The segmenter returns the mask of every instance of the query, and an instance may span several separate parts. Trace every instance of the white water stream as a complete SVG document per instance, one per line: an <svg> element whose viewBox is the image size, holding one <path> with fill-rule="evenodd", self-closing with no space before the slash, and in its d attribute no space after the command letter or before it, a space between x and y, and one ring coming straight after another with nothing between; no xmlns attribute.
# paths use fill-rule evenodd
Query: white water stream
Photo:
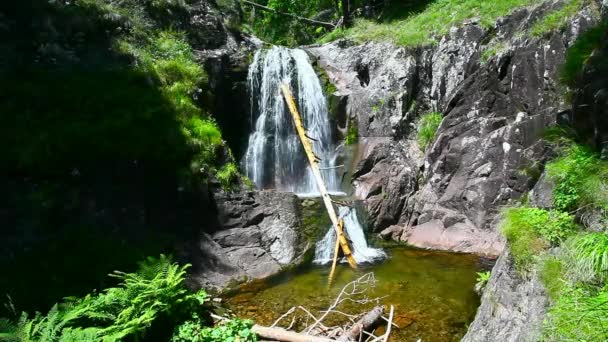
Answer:
<svg viewBox="0 0 608 342"><path fill-rule="evenodd" d="M366 240L363 228L360 223L357 217L356 210L345 206L339 206L339 216L343 218L346 231L348 236L351 241L351 245L353 250L353 255L357 263L370 263L381 259L386 258L386 254L383 250L369 247ZM319 264L326 264L332 262L336 239L336 234L332 225L325 235L323 239L316 244L314 263Z"/></svg>
<svg viewBox="0 0 608 342"><path fill-rule="evenodd" d="M258 189L273 189L295 193L302 197L319 196L317 185L296 132L290 115L280 92L280 87L283 82L289 85L295 98L307 131L307 135L312 139L314 152L321 160L322 176L330 193L340 193L340 181L335 167L337 154L330 124L326 101L319 79L309 61L308 55L302 50L274 46L268 50L258 50L248 72L248 86L251 108L251 120L254 128L249 137L248 147L242 163L246 174L256 185ZM387 256L382 250L368 247L363 229L357 217L355 209L340 206L339 214L344 220L346 233L351 241L355 259L358 263L372 262ZM332 262L336 235L331 226L324 239L317 243L314 262L320 264Z"/></svg>

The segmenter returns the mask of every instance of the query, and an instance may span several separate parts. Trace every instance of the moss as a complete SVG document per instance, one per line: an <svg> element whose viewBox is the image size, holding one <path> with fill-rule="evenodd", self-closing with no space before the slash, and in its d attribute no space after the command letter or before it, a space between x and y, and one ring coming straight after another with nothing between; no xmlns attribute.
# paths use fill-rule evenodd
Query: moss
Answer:
<svg viewBox="0 0 608 342"><path fill-rule="evenodd" d="M304 199L302 202L302 226L304 235L309 243L313 244L320 240L331 226L332 225L331 221L321 200L316 198L314 199Z"/></svg>

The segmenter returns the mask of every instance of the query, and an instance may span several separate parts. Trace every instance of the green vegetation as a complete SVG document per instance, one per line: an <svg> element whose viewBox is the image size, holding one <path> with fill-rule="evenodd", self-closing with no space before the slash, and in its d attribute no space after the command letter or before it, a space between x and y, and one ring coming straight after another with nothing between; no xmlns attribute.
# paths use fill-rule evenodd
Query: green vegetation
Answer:
<svg viewBox="0 0 608 342"><path fill-rule="evenodd" d="M227 163L217 172L216 177L224 190L230 190L231 186L235 184L239 179L240 176L237 168L234 163Z"/></svg>
<svg viewBox="0 0 608 342"><path fill-rule="evenodd" d="M482 63L486 63L492 57L503 51L506 47L506 45L502 42L496 42L487 46L482 53L480 59Z"/></svg>
<svg viewBox="0 0 608 342"><path fill-rule="evenodd" d="M441 113L432 112L422 115L419 120L418 126L417 137L417 141L421 150L425 151L430 144L434 141L436 133L441 123L443 118Z"/></svg>
<svg viewBox="0 0 608 342"><path fill-rule="evenodd" d="M347 134L345 140L345 144L348 145L356 144L358 140L358 127L356 121L352 120L349 120L348 129Z"/></svg>
<svg viewBox="0 0 608 342"><path fill-rule="evenodd" d="M557 245L577 229L572 216L563 212L553 211L549 211L537 208L525 207L513 207L505 210L501 229L510 245L515 264L518 270L523 273L530 270L534 262L535 257L551 245Z"/></svg>
<svg viewBox="0 0 608 342"><path fill-rule="evenodd" d="M584 282L592 284L602 284L608 282L608 235L603 233L590 233L586 234L580 234L569 239L565 245L564 262L567 270L566 275L569 280L574 283L579 282Z"/></svg>
<svg viewBox="0 0 608 342"><path fill-rule="evenodd" d="M568 85L573 86L581 73L585 65L594 62L597 64L597 68L601 70L608 70L608 63L605 58L599 57L594 60L591 55L596 49L600 48L605 41L604 39L606 30L608 27L608 21L604 20L603 22L581 34L572 46L568 48L564 65L562 71L562 81Z"/></svg>
<svg viewBox="0 0 608 342"><path fill-rule="evenodd" d="M563 279L564 265L563 261L559 257L548 255L542 258L542 262L540 264L540 269L539 276L545 287L549 296L553 301L559 298L567 284L565 280Z"/></svg>
<svg viewBox="0 0 608 342"><path fill-rule="evenodd" d="M490 271L486 271L484 272L477 272L477 277L476 282L477 282L475 287L481 289L485 288L486 285L490 278L491 274L491 272Z"/></svg>
<svg viewBox="0 0 608 342"><path fill-rule="evenodd" d="M191 320L185 322L177 328L172 338L172 342L253 342L257 341L257 337L251 330L253 323L248 320L242 320L236 319L221 323L217 326L212 328L202 326L201 322L196 313Z"/></svg>
<svg viewBox="0 0 608 342"><path fill-rule="evenodd" d="M437 0L425 7L423 11L398 19L385 22L376 22L368 20L357 20L353 27L343 30L336 30L322 38L320 42L326 42L341 38L347 37L358 42L369 41L389 41L402 46L417 46L437 43L437 38L447 33L452 26L459 24L470 18L478 17L483 27L490 27L498 17L508 14L515 8L534 4L536 0L503 0L499 1L487 0L463 0L459 1L447 0Z"/></svg>
<svg viewBox="0 0 608 342"><path fill-rule="evenodd" d="M171 258L161 255L159 259L149 258L140 264L139 270L135 273L127 273L116 271L110 276L120 281L118 287L111 287L100 293L93 293L81 298L66 298L65 302L54 305L46 315L37 313L31 318L24 312L14 326L4 318L3 323L8 330L0 336L8 341L116 341L132 336L136 341L152 331L156 334L164 334L163 325L168 327L175 326L186 317L198 318L205 309L203 305L208 295L203 290L193 293L186 288L184 282L188 265L180 266L172 262ZM251 326L250 322L236 321L216 328L204 328L209 336L221 335L227 342L230 336L240 335L242 341L255 341L255 336L244 329ZM186 333L186 329L180 326L176 335L181 336ZM227 329L231 325L240 329ZM216 339L208 339L204 341L220 341ZM198 325L203 323L198 319Z"/></svg>
<svg viewBox="0 0 608 342"><path fill-rule="evenodd" d="M572 288L567 289L555 302L548 313L548 318L545 324L544 335L544 340L551 341L604 341L608 340L608 330L605 328L608 324L608 310L605 309L608 302L608 288L597 289L584 286L577 286Z"/></svg>
<svg viewBox="0 0 608 342"><path fill-rule="evenodd" d="M530 33L534 36L540 37L549 32L564 28L572 18L583 6L588 1L584 0L568 0L563 7L548 14L539 21L531 28Z"/></svg>
<svg viewBox="0 0 608 342"><path fill-rule="evenodd" d="M579 208L585 208L590 209L595 208L604 209L608 208L608 192L602 190L608 189L608 163L598 158L596 154L591 151L587 148L573 143L569 143L561 150L561 157L553 161L546 166L548 174L554 181L556 185L554 193L554 204L557 210L566 211L573 211Z"/></svg>

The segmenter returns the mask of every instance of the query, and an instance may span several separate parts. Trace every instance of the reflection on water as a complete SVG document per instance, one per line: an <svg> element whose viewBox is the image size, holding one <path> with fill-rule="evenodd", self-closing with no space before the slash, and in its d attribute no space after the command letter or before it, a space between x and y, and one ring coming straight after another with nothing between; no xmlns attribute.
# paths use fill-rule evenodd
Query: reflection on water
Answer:
<svg viewBox="0 0 608 342"><path fill-rule="evenodd" d="M457 341L464 335L467 326L473 319L480 300L473 289L480 264L479 256L428 251L400 247L387 250L390 258L379 264L363 266L357 271L352 270L345 265L340 265L334 283L328 288L327 280L329 267L311 266L307 269L285 273L271 279L255 282L242 286L239 292L226 299L229 306L240 317L254 319L258 324L268 325L294 305L301 305L316 312L326 309L345 284L368 272L374 272L378 283L369 293L370 297L386 297L381 300L382 304L395 306L395 323L401 327L391 334L391 341ZM371 308L373 304L364 307L347 304L341 309L351 312L360 312Z"/></svg>

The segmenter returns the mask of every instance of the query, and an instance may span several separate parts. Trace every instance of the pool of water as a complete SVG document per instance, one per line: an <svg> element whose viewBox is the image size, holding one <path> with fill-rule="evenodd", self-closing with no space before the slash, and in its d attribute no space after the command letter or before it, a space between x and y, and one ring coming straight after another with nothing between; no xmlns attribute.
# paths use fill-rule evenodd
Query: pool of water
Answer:
<svg viewBox="0 0 608 342"><path fill-rule="evenodd" d="M395 322L400 328L393 330L390 341L458 341L464 334L468 325L473 319L480 299L473 289L476 281L476 272L482 268L483 262L478 256L395 247L386 250L390 258L378 264L360 266L359 270L352 270L346 265L339 265L334 282L329 287L328 282L329 267L311 265L292 271L286 272L272 278L245 284L225 298L227 304L239 317L253 319L257 324L268 325L293 306L302 305L316 314L330 305L345 284L369 272L373 272L377 281L375 286L368 291L368 297L384 297L379 301L387 307L392 304L395 308ZM371 308L374 304L363 305L347 302L337 309L347 312L358 313ZM330 318L331 323L336 323L344 318L335 316Z"/></svg>

